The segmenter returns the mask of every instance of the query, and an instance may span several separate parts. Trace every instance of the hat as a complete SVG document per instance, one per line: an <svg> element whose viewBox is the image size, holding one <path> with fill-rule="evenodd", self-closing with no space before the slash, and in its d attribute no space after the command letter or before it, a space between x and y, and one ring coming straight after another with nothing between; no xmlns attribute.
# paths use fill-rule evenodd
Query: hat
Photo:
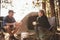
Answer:
<svg viewBox="0 0 60 40"><path fill-rule="evenodd" d="M15 13L13 10L9 10L8 13L11 13L9 12Z"/></svg>

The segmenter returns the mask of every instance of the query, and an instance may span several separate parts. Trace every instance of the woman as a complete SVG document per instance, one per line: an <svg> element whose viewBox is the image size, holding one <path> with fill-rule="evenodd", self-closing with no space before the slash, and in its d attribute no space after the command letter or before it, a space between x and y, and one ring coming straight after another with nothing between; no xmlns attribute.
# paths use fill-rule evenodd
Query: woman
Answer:
<svg viewBox="0 0 60 40"><path fill-rule="evenodd" d="M50 27L50 26L47 16L46 16L44 11L42 10L40 10L38 14L37 23L38 21L38 25L40 28L40 26L44 28L49 29Z"/></svg>
<svg viewBox="0 0 60 40"><path fill-rule="evenodd" d="M49 24L47 16L46 16L44 11L42 10L41 9L38 13L37 22L37 32L36 30L38 37L42 40L48 40L47 37L48 39L48 34L47 36L45 35L49 33L49 31L48 31L50 27L50 24Z"/></svg>

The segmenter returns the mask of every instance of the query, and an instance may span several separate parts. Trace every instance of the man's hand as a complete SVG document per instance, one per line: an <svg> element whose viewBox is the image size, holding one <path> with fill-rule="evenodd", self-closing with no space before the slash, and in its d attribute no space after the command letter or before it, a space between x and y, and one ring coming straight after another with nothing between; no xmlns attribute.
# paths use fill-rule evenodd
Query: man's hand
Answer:
<svg viewBox="0 0 60 40"><path fill-rule="evenodd" d="M14 23L6 23L7 26L12 25L14 25Z"/></svg>
<svg viewBox="0 0 60 40"><path fill-rule="evenodd" d="M15 30L12 31L13 35L14 34L19 30L19 28L22 24L22 22L18 23L19 22L15 22Z"/></svg>
<svg viewBox="0 0 60 40"><path fill-rule="evenodd" d="M22 25L22 22L18 23L19 22L15 22L15 26L19 26Z"/></svg>

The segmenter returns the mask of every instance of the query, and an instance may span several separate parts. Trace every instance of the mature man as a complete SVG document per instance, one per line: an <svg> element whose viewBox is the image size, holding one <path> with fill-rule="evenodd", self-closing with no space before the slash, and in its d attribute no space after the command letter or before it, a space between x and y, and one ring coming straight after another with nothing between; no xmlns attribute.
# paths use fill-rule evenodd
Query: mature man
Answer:
<svg viewBox="0 0 60 40"><path fill-rule="evenodd" d="M11 38L18 40L14 37L14 33L16 33L18 28L19 27L14 27L14 24L16 26L17 24L17 26L21 24L17 23L16 22L13 16L14 15L14 11L13 10L9 10L8 13L8 15L4 18L3 23L3 25L5 29L10 35L10 40L11 40Z"/></svg>

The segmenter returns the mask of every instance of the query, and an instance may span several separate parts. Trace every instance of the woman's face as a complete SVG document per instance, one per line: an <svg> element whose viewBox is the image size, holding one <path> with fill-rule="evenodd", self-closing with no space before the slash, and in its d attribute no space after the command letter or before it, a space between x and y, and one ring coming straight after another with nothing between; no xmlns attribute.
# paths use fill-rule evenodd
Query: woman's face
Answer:
<svg viewBox="0 0 60 40"><path fill-rule="evenodd" d="M42 17L40 16L43 16L43 13L39 12L38 15L38 16Z"/></svg>

